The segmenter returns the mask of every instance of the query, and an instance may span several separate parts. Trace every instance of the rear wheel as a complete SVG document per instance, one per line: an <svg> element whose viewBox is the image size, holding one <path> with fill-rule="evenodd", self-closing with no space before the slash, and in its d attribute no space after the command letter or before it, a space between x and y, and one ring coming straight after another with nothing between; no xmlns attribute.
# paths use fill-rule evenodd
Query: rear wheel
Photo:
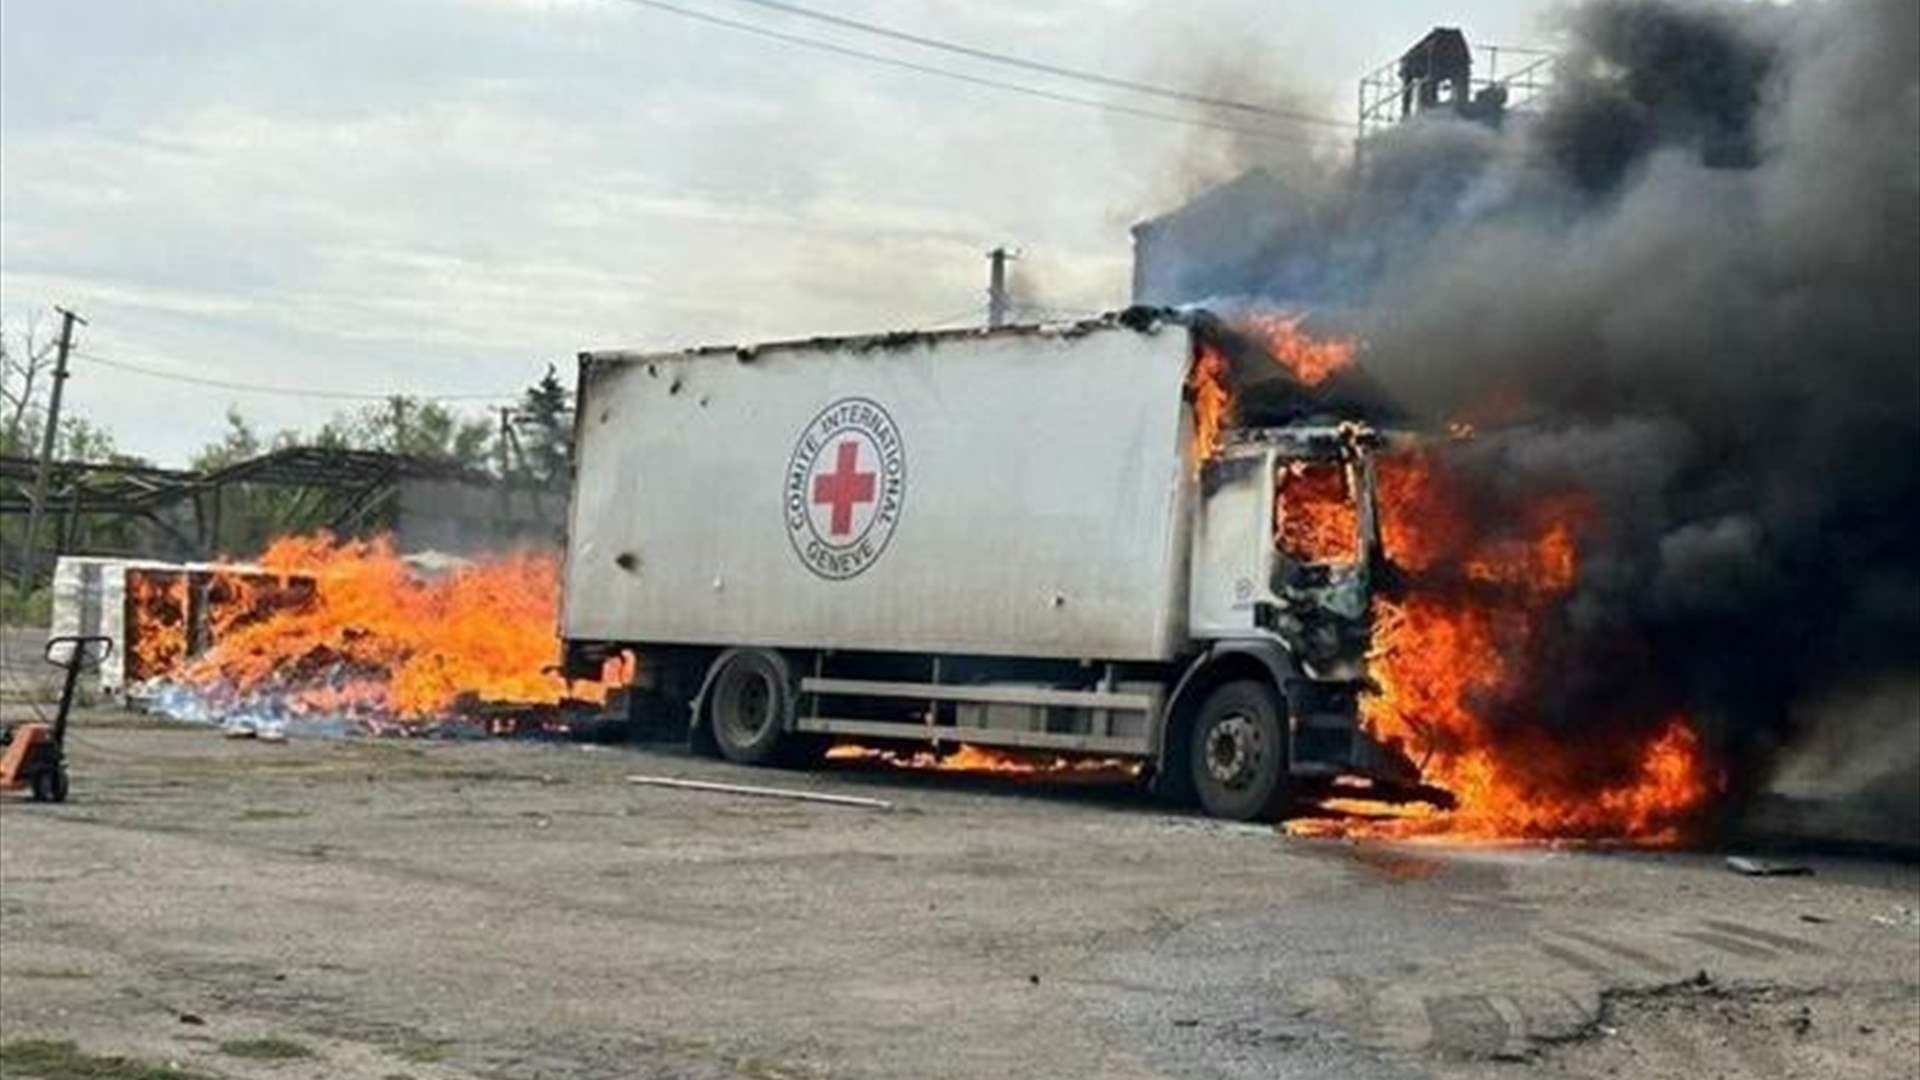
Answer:
<svg viewBox="0 0 1920 1080"><path fill-rule="evenodd" d="M1202 806L1210 816L1234 820L1275 820L1286 808L1287 749L1279 696L1264 681L1240 680L1222 684L1203 702L1191 730L1188 752L1191 779Z"/></svg>
<svg viewBox="0 0 1920 1080"><path fill-rule="evenodd" d="M759 765L775 763L780 753L789 706L789 694L782 665L763 652L741 652L728 659L714 678L709 694L708 717L714 742L724 757L737 763Z"/></svg>

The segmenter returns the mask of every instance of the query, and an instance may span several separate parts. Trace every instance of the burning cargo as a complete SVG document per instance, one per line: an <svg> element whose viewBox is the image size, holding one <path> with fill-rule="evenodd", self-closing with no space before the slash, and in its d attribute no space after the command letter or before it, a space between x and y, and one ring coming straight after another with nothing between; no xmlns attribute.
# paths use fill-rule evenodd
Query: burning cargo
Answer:
<svg viewBox="0 0 1920 1080"><path fill-rule="evenodd" d="M104 633L127 662L102 671L101 688L179 717L255 726L295 720L337 731L419 731L454 723L500 733L571 728L598 717L610 689L625 682L624 657L586 681L567 682L555 673L558 564L551 552L525 551L470 560L427 552L402 557L387 538L345 541L324 535L281 537L254 563L175 564L63 558L53 620L57 632Z"/></svg>
<svg viewBox="0 0 1920 1080"><path fill-rule="evenodd" d="M62 555L55 566L50 633L71 636L97 635L107 637L114 646L98 670L98 688L104 693L116 697L143 683L179 671L236 628L310 596L312 579L296 574L277 574L252 565L237 563L178 563L156 560Z"/></svg>

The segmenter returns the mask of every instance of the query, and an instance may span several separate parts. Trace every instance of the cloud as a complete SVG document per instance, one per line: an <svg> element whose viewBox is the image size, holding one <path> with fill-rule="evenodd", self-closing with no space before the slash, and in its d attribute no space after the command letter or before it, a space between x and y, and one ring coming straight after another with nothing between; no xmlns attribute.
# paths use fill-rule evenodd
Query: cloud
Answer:
<svg viewBox="0 0 1920 1080"><path fill-rule="evenodd" d="M1014 243L1046 303L1067 309L1112 307L1127 300L1130 214L1163 204L1166 177L1197 149L1190 130L1012 96L765 42L612 0L554 3L487 0L200 6L124 1L96 8L82 37L59 6L6 5L0 24L0 312L10 321L59 301L89 316L85 340L102 354L181 366L214 377L319 387L461 393L520 385L584 347L652 347L882 328L946 317L983 302L986 249ZM1306 0L1224 0L1217 11L1175 14L1140 0L1066 0L1042 7L1004 0L948 11L845 0L836 11L1068 64L1173 82L1216 85L1200 26L1240 26L1242 37L1288 42L1304 28L1327 36L1318 49L1275 48L1292 63L1266 80L1319 89L1321 102L1345 102L1354 75L1423 33L1439 4L1410 5L1404 24L1332 19ZM224 395L131 377L82 376L72 384L76 408L113 427L126 448L174 463L215 434L229 399L271 424L315 425L331 404ZM1498 4L1501 21L1530 5Z"/></svg>

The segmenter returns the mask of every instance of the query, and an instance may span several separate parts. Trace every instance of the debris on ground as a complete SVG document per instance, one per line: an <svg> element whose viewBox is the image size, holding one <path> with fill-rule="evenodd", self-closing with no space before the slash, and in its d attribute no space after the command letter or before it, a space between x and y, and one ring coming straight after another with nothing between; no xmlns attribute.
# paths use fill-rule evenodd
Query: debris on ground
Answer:
<svg viewBox="0 0 1920 1080"><path fill-rule="evenodd" d="M1804 864L1789 863L1746 856L1729 856L1725 861L1729 869L1741 874L1751 876L1806 876L1814 874L1813 868Z"/></svg>
<svg viewBox="0 0 1920 1080"><path fill-rule="evenodd" d="M626 780L633 784L752 797L801 801L888 811L894 809L894 804L886 800L799 790L691 780L657 776L629 775Z"/></svg>

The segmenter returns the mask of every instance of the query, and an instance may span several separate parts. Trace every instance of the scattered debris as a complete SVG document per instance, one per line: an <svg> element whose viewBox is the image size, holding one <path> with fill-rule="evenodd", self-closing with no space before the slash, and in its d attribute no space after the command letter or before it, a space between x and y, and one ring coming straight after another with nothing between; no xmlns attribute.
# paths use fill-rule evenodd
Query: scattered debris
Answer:
<svg viewBox="0 0 1920 1080"><path fill-rule="evenodd" d="M1810 866L1742 856L1729 856L1725 861L1729 869L1741 874L1751 876L1799 876L1812 875L1814 871Z"/></svg>
<svg viewBox="0 0 1920 1080"><path fill-rule="evenodd" d="M813 802L889 811L895 808L893 803L879 799L786 789L640 775L628 775L627 782L643 785L735 795Z"/></svg>
<svg viewBox="0 0 1920 1080"><path fill-rule="evenodd" d="M1811 1009L1803 1004L1799 1009L1789 1020L1787 1025L1796 1037L1805 1037L1811 1030L1814 1024Z"/></svg>
<svg viewBox="0 0 1920 1080"><path fill-rule="evenodd" d="M1811 913L1801 913L1799 916L1800 921L1815 924L1824 924L1832 921L1830 917Z"/></svg>

